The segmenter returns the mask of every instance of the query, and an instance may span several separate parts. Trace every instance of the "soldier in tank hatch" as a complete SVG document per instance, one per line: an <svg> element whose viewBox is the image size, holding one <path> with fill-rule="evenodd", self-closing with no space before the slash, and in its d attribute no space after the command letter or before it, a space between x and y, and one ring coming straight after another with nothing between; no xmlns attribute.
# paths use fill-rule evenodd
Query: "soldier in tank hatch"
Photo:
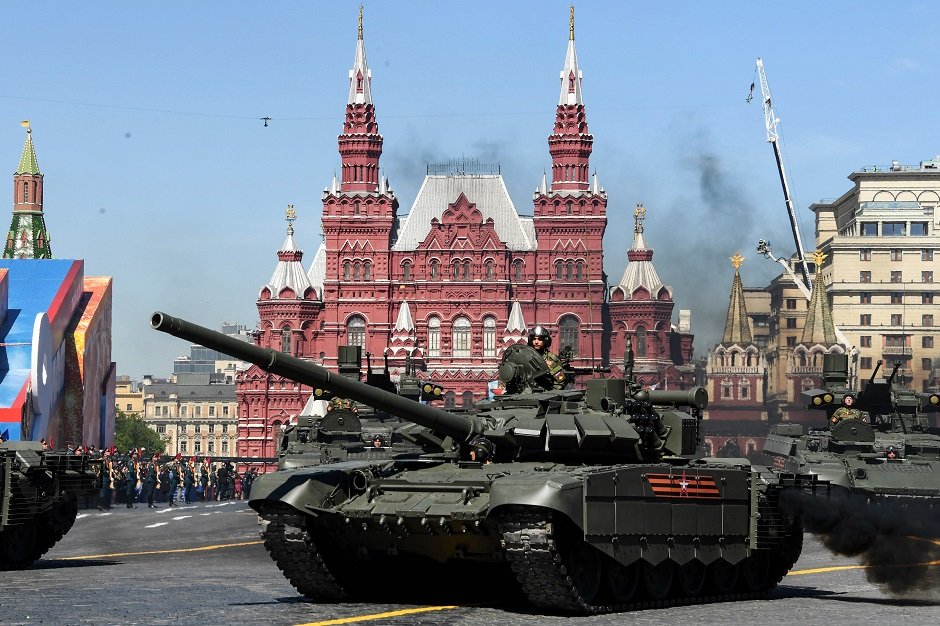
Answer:
<svg viewBox="0 0 940 626"><path fill-rule="evenodd" d="M553 379L553 389L561 389L565 386L566 378L560 359L557 354L550 351L551 339L549 332L542 325L537 325L529 332L527 344L542 355Z"/></svg>
<svg viewBox="0 0 940 626"><path fill-rule="evenodd" d="M495 455L495 446L492 441L481 435L478 435L469 442L469 457L471 461L478 462L482 464L487 464L492 463Z"/></svg>

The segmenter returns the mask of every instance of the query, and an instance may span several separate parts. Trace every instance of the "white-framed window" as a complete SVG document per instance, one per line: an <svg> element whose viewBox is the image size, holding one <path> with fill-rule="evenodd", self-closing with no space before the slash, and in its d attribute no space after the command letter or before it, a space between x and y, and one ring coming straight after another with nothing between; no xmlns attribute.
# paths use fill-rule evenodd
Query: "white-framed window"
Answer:
<svg viewBox="0 0 940 626"><path fill-rule="evenodd" d="M347 345L365 347L365 328L366 324L364 318L358 315L351 316L347 324Z"/></svg>
<svg viewBox="0 0 940 626"><path fill-rule="evenodd" d="M496 319L491 316L486 316L483 321L483 357L494 357L496 354Z"/></svg>
<svg viewBox="0 0 940 626"><path fill-rule="evenodd" d="M454 319L452 330L452 356L457 357L467 357L471 356L472 335L471 330L471 324L468 318L462 316Z"/></svg>
<svg viewBox="0 0 940 626"><path fill-rule="evenodd" d="M433 316L428 319L428 357L439 357L440 353L441 337L440 333L441 329L441 323L440 318Z"/></svg>

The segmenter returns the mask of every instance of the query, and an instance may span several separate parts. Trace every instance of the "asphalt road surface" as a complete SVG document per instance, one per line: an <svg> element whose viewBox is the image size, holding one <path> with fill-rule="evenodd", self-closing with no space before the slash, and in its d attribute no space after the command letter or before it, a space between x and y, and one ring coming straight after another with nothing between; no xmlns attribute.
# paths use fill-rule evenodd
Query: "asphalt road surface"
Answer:
<svg viewBox="0 0 940 626"><path fill-rule="evenodd" d="M867 581L864 570L851 560L833 556L809 536L799 563L768 600L712 604L587 617L539 615L513 599L497 599L485 580L480 581L478 601L447 604L410 604L366 603L316 604L299 596L277 569L262 546L257 533L257 518L243 501L153 509L140 505L135 509L115 508L109 513L83 511L71 532L31 569L23 572L0 572L0 624L57 624L210 624L263 625L362 624L370 625L411 624L579 626L584 625L713 623L732 624L840 624L845 623L898 624L940 624L940 589L917 597L893 598Z"/></svg>

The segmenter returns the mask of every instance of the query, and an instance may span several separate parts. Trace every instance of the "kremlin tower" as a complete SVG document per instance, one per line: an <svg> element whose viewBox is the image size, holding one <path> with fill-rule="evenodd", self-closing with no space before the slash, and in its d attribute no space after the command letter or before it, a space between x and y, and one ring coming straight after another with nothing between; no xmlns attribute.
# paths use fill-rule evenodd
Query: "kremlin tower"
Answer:
<svg viewBox="0 0 940 626"><path fill-rule="evenodd" d="M26 139L16 172L14 174L14 201L12 221L5 244L3 258L36 259L52 259L50 242L44 221L43 208L43 176L40 171L32 138L32 131L27 120L22 123L26 128Z"/></svg>

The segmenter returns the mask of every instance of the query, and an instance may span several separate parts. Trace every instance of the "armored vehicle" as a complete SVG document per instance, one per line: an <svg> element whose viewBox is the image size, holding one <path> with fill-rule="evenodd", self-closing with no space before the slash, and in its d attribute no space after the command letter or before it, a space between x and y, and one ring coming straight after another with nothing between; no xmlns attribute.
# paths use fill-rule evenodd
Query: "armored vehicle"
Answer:
<svg viewBox="0 0 940 626"><path fill-rule="evenodd" d="M297 423L285 427L278 453L278 468L282 470L354 459L387 459L394 453L417 452L418 447L404 439L397 430L402 424L398 418L388 413L337 395L322 386L316 386L310 401L322 400L327 402L323 416L314 415L307 407L297 417ZM392 382L387 362L382 373L373 369L367 352L367 370L365 383L369 386L416 399L428 396L422 390L422 382L416 377L410 358L398 387ZM361 379L361 348L357 346L339 346L338 369L341 376L357 381ZM432 390L441 388L432 384Z"/></svg>
<svg viewBox="0 0 940 626"><path fill-rule="evenodd" d="M784 489L812 489L811 479L770 471L741 459L695 459L702 411L708 401L704 388L676 391L643 390L633 377L632 350L628 349L625 379L590 379L585 390L552 390L553 379L542 356L524 344L507 349L498 372L506 393L466 414L455 414L359 383L289 355L247 344L163 313L154 313L151 324L156 329L257 364L269 372L385 410L417 425L408 435L422 446L424 453L379 460L355 460L275 472L259 478L252 488L250 504L259 514L266 546L281 571L302 594L321 602L361 596L369 599L392 579L405 580L412 591L426 589L437 564L481 566L489 575L470 584L479 588L503 573L514 579L528 603L548 612L593 613L703 601L735 600L762 596L779 582L799 556L802 545L801 521L784 515L777 502Z"/></svg>
<svg viewBox="0 0 940 626"><path fill-rule="evenodd" d="M797 424L783 424L772 427L763 447L769 463L785 471L813 474L828 482L834 495L841 493L863 496L867 500L932 506L940 503L940 437L929 431L926 413L940 409L940 393L917 393L894 384L898 365L886 379L875 380L882 362L880 360L863 389L858 391L848 387L848 361L846 355L831 354L824 356L823 370L824 388L805 391L803 396L808 408L821 411L826 417L825 425L807 429Z"/></svg>
<svg viewBox="0 0 940 626"><path fill-rule="evenodd" d="M77 516L79 496L96 492L100 485L96 467L100 463L87 455L45 450L40 442L8 440L0 443L0 570L25 569L44 554L70 530Z"/></svg>

